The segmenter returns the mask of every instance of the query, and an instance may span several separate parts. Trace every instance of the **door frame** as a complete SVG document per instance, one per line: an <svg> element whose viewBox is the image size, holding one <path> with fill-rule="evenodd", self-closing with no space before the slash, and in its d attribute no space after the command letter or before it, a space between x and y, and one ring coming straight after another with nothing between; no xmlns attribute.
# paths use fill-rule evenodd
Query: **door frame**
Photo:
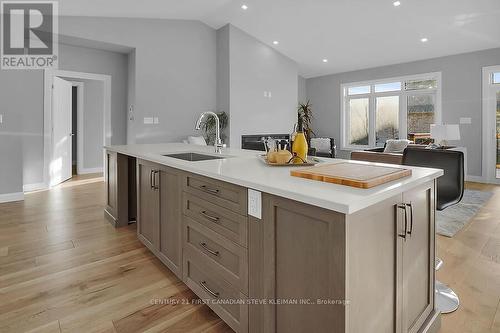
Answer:
<svg viewBox="0 0 500 333"><path fill-rule="evenodd" d="M103 125L103 146L110 145L111 141L111 76L109 75L71 71L46 69L44 71L44 120L43 133L44 137L43 141L44 145L44 166L43 175L45 188L50 188L51 181L49 171L50 164L52 160L53 144L53 139L52 134L53 130L52 111L52 86L54 77L63 77L71 80L78 79L102 81L104 86ZM104 150L103 152L103 168L104 166Z"/></svg>
<svg viewBox="0 0 500 333"><path fill-rule="evenodd" d="M77 145L77 174L84 174L85 172L84 167L83 169L84 163L83 147L84 137L83 125L84 113L84 105L83 98L85 89L84 88L84 83L76 81L71 81L73 87L77 87L77 131L76 135Z"/></svg>
<svg viewBox="0 0 500 333"><path fill-rule="evenodd" d="M495 114L491 114L491 110L488 109L492 100L496 101L496 97L493 91L495 90L491 81L492 73L496 72L500 72L500 65L495 66L482 67L482 130L483 134L482 143L483 147L482 154L482 178L485 183L500 184L500 179L496 179L496 168L492 167L497 163L493 163L496 158L493 153L496 149L496 118ZM492 133L494 138L492 140Z"/></svg>

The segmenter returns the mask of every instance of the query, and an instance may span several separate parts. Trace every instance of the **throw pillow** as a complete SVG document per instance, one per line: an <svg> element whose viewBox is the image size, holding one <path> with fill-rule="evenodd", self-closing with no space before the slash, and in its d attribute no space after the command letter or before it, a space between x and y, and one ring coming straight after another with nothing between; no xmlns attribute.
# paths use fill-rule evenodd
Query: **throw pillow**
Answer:
<svg viewBox="0 0 500 333"><path fill-rule="evenodd" d="M399 140L391 139L386 141L386 145L384 151L384 153L403 153L404 149L409 145L411 141L407 140Z"/></svg>

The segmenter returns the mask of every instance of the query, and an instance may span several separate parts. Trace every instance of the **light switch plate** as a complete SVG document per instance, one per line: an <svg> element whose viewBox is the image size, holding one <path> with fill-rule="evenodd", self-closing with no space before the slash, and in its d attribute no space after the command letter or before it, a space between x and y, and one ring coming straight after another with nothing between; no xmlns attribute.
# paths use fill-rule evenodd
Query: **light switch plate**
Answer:
<svg viewBox="0 0 500 333"><path fill-rule="evenodd" d="M152 117L145 117L144 120L144 124L153 124L154 122L154 118Z"/></svg>
<svg viewBox="0 0 500 333"><path fill-rule="evenodd" d="M158 117L154 117L154 124L159 124L159 118Z"/></svg>
<svg viewBox="0 0 500 333"><path fill-rule="evenodd" d="M248 215L261 219L262 217L262 196L260 191L257 191L252 189L248 189Z"/></svg>
<svg viewBox="0 0 500 333"><path fill-rule="evenodd" d="M4 123L3 122L3 114L0 114L0 124Z"/></svg>
<svg viewBox="0 0 500 333"><path fill-rule="evenodd" d="M461 117L460 120L460 124L471 124L472 122L470 117Z"/></svg>

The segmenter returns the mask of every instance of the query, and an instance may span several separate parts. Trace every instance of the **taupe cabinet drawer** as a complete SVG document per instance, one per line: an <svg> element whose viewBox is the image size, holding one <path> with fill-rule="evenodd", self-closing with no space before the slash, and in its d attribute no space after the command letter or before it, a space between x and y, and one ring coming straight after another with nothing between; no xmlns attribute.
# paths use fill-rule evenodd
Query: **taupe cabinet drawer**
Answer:
<svg viewBox="0 0 500 333"><path fill-rule="evenodd" d="M196 176L190 174L186 176L184 187L184 190L188 192L196 195L206 200L243 215L247 215L247 192L245 188L236 185L223 182L196 175Z"/></svg>
<svg viewBox="0 0 500 333"><path fill-rule="evenodd" d="M184 245L185 252L189 253L191 257L196 258L213 268L221 277L243 293L248 295L248 257L246 249L228 240L206 227L186 216L184 222Z"/></svg>
<svg viewBox="0 0 500 333"><path fill-rule="evenodd" d="M205 226L211 229L230 240L243 246L243 247L247 247L247 238L248 218L232 211L207 201L195 195L185 192L183 200L183 214L195 220Z"/></svg>
<svg viewBox="0 0 500 333"><path fill-rule="evenodd" d="M214 312L218 315L236 332L248 332L248 305L245 304L246 296L236 290L208 266L195 257L192 257L188 252L184 252L184 281L201 299L206 300Z"/></svg>

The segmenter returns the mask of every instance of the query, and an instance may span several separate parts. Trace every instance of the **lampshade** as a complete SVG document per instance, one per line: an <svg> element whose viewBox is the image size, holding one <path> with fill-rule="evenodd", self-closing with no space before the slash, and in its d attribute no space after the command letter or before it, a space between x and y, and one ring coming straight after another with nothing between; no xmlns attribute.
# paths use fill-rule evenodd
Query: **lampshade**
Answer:
<svg viewBox="0 0 500 333"><path fill-rule="evenodd" d="M460 132L459 125L457 124L448 124L444 125L438 124L431 124L430 129L431 133L431 137L436 140L435 141L439 142L445 140L447 141L460 140Z"/></svg>

